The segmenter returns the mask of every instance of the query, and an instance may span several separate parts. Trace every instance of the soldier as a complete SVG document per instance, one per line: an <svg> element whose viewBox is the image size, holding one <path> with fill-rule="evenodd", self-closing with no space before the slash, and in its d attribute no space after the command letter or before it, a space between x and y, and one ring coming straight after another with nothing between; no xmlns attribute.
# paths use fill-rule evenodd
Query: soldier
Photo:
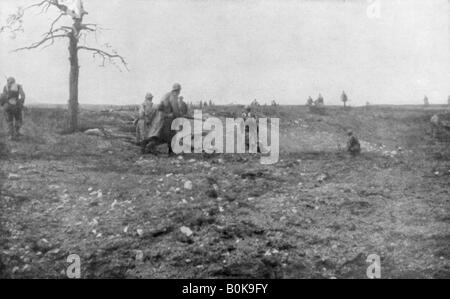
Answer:
<svg viewBox="0 0 450 299"><path fill-rule="evenodd" d="M251 106L246 106L245 109L242 114L242 119L243 117L244 122L251 118L254 118L256 122L256 127L257 139L259 134L258 118L254 113L253 115L252 110ZM249 136L250 134L250 130L249 126L246 126L245 129L245 141L246 149L248 150L250 147L250 140ZM261 152L258 140L257 141L257 152L259 153Z"/></svg>
<svg viewBox="0 0 450 299"><path fill-rule="evenodd" d="M181 116L178 104L178 100L181 90L181 85L176 82L173 86L172 91L168 92L162 99L156 110L155 116L152 120L150 125L143 139L142 146L142 150L143 154L152 153L155 147L161 144L167 144L169 148L169 155L173 154L171 143L173 137L177 133L170 128L173 120Z"/></svg>
<svg viewBox="0 0 450 299"><path fill-rule="evenodd" d="M8 134L10 140L16 140L20 135L20 129L22 125L22 112L25 100L25 94L21 85L17 84L13 77L9 77L7 80L7 85L4 87L0 102L1 105L4 109L8 126Z"/></svg>
<svg viewBox="0 0 450 299"><path fill-rule="evenodd" d="M139 144L143 141L142 139L148 126L151 122L151 121L154 116L156 110L154 109L152 99L153 101L153 96L151 93L147 93L144 101L139 108L139 114L138 118L135 123L136 127L136 143Z"/></svg>
<svg viewBox="0 0 450 299"><path fill-rule="evenodd" d="M359 155L361 152L361 148L360 143L358 139L353 133L350 129L347 133L349 137L347 144L347 151L353 156Z"/></svg>
<svg viewBox="0 0 450 299"><path fill-rule="evenodd" d="M180 112L180 113L182 117L187 116L188 112L188 105L184 102L184 98L185 97L181 96L179 98L178 104Z"/></svg>
<svg viewBox="0 0 450 299"><path fill-rule="evenodd" d="M251 112L251 106L246 106L242 114L242 118L244 119L245 122L248 118L254 117L253 116Z"/></svg>
<svg viewBox="0 0 450 299"><path fill-rule="evenodd" d="M424 106L429 106L429 100L427 96L425 96L424 99Z"/></svg>
<svg viewBox="0 0 450 299"><path fill-rule="evenodd" d="M315 106L320 106L324 105L324 99L322 95L320 93L315 103L317 105Z"/></svg>
<svg viewBox="0 0 450 299"><path fill-rule="evenodd" d="M441 129L441 120L438 114L434 114L430 120L432 129L432 133L435 138L439 137Z"/></svg>
<svg viewBox="0 0 450 299"><path fill-rule="evenodd" d="M306 106L307 105L309 107L311 107L314 103L314 102L311 96L309 96L307 100Z"/></svg>

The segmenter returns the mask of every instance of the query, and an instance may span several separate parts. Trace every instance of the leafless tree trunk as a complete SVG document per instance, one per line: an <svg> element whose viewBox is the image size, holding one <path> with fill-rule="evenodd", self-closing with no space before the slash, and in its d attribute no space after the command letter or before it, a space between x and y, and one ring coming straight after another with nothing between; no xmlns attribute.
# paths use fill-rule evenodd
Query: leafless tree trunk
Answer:
<svg viewBox="0 0 450 299"><path fill-rule="evenodd" d="M69 119L68 128L70 132L74 132L78 130L78 111L79 107L78 96L79 69L78 50L78 39L72 34L69 38L69 53L70 67L69 90L69 104L68 102Z"/></svg>
<svg viewBox="0 0 450 299"><path fill-rule="evenodd" d="M81 0L80 1L81 9L78 15L66 6L61 4L59 0L42 0L42 1L31 5L23 9L19 8L18 12L9 16L6 25L0 27L0 32L7 30L14 33L23 31L22 24L22 20L26 11L33 8L40 8L42 13L47 11L52 7L56 8L59 13L58 17L51 23L49 31L44 34L41 40L30 45L30 46L17 49L14 51L29 50L45 46L46 47L52 45L56 39L65 38L69 38L69 57L70 65L69 88L69 96L68 109L69 113L68 128L70 132L76 132L78 129L78 119L79 105L78 96L79 70L80 68L78 55L80 50L89 51L94 57L99 57L103 60L101 66L104 66L106 61L115 64L116 59L127 69L127 64L124 58L118 54L107 45L111 52L97 48L80 45L80 37L84 36L88 33L96 33L100 27L96 24L89 24L83 23L83 18L87 13L84 9ZM55 27L59 20L66 16L70 16L73 21L72 27L66 26Z"/></svg>

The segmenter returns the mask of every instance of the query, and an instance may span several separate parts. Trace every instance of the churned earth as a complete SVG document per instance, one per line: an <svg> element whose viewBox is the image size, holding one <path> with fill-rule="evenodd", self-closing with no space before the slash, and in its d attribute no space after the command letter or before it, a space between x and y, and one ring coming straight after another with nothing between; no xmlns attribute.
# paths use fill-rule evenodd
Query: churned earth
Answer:
<svg viewBox="0 0 450 299"><path fill-rule="evenodd" d="M72 135L60 134L64 124L65 111L55 108L31 108L27 111L23 140L7 143L2 152L0 186L0 278L66 278L68 255L75 254L80 257L82 278L367 278L368 256L374 254L381 258L381 278L450 278L450 152L448 140L434 138L428 121L435 110L413 107L327 108L325 115L311 114L306 107L286 107L260 107L256 110L261 116L280 117L280 161L273 165L261 165L259 155L217 155L195 154L171 157L164 153L157 156L141 156L139 148L129 142L131 112L102 112L98 110L82 110L81 122L85 129L102 127L104 132L122 133L91 136L80 132ZM345 153L345 131L351 128L363 143L363 154L353 159ZM221 117L236 116L240 112L238 107L209 107L207 113Z"/></svg>

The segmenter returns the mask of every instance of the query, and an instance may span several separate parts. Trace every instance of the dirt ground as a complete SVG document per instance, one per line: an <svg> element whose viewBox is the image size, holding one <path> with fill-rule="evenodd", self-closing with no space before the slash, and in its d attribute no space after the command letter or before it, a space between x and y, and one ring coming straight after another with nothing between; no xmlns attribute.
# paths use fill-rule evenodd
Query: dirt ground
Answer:
<svg viewBox="0 0 450 299"><path fill-rule="evenodd" d="M141 156L139 148L123 139L93 136L80 133L69 135L59 134L64 125L64 110L31 108L26 113L22 141L7 143L2 151L0 182L0 278L66 278L67 257L74 253L81 257L81 274L83 278L366 278L367 257L374 253L381 257L381 278L450 278L450 150L449 141L433 138L429 121L436 109L416 107L327 108L325 115L312 114L304 107L260 107L258 114L280 118L280 162L273 165L262 165L258 155L189 155L170 157L163 153L157 156ZM80 121L86 128L102 126L129 133L128 114L83 110ZM352 159L344 151L346 129L352 129L362 142L363 154ZM238 107L213 107L208 112L222 117L236 115Z"/></svg>

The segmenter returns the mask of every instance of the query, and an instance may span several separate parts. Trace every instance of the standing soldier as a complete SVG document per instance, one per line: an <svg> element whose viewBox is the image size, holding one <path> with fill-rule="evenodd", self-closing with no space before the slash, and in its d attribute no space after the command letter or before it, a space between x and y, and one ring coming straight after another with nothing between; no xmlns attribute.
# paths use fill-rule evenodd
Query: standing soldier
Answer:
<svg viewBox="0 0 450 299"><path fill-rule="evenodd" d="M322 95L320 93L316 101L316 106L320 106L324 105L324 99Z"/></svg>
<svg viewBox="0 0 450 299"><path fill-rule="evenodd" d="M246 106L243 112L242 113L242 117L244 120L245 121L249 118L253 117L252 116L251 110L251 106Z"/></svg>
<svg viewBox="0 0 450 299"><path fill-rule="evenodd" d="M178 103L178 99L181 91L181 85L176 82L173 86L172 91L167 93L162 99L160 104L158 105L156 113L152 120L147 132L143 139L142 146L142 151L144 154L148 153L152 153L155 147L161 144L167 144L169 149L169 155L173 155L171 144L173 136L177 133L171 129L172 121L181 116Z"/></svg>
<svg viewBox="0 0 450 299"><path fill-rule="evenodd" d="M188 114L188 105L184 102L184 98L185 97L181 96L179 98L178 104L180 112L180 116L184 117L185 116Z"/></svg>
<svg viewBox="0 0 450 299"><path fill-rule="evenodd" d="M25 94L21 85L17 84L13 77L9 77L7 80L7 84L4 88L0 103L4 110L6 116L6 120L8 125L8 134L10 140L16 140L20 135L20 129L22 125L22 112L25 100Z"/></svg>
<svg viewBox="0 0 450 299"><path fill-rule="evenodd" d="M429 106L429 100L427 96L425 96L424 99L424 106Z"/></svg>
<svg viewBox="0 0 450 299"><path fill-rule="evenodd" d="M253 113L252 114L252 110L251 106L246 106L245 109L242 114L242 117L245 123L248 119L254 119L255 121L256 127L256 131L257 137L256 135L257 141L256 140L257 147L257 152L259 153L261 152L258 139L259 134L258 117L258 116ZM250 127L246 125L245 130L245 141L246 149L249 150L250 148Z"/></svg>
<svg viewBox="0 0 450 299"><path fill-rule="evenodd" d="M145 133L148 126L151 122L154 115L156 111L153 107L153 96L151 93L147 93L144 101L139 108L139 114L138 118L135 123L136 127L136 143L139 144L143 141L143 136L145 136Z"/></svg>

